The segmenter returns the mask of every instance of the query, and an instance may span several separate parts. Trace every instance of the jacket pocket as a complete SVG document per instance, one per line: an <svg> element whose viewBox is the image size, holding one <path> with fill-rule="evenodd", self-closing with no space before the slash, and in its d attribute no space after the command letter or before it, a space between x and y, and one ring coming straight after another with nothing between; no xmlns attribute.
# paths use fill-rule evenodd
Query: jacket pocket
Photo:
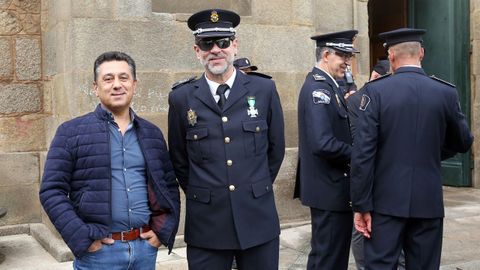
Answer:
<svg viewBox="0 0 480 270"><path fill-rule="evenodd" d="M254 198L258 198L264 196L264 195L273 191L273 187L270 179L265 179L267 180L260 181L252 184L252 190Z"/></svg>
<svg viewBox="0 0 480 270"><path fill-rule="evenodd" d="M195 201L207 204L210 202L211 196L211 192L210 190L206 188L192 187L188 187L186 195L187 200Z"/></svg>
<svg viewBox="0 0 480 270"><path fill-rule="evenodd" d="M210 159L210 147L208 139L208 128L197 128L195 129L187 130L186 134L187 146L187 150L189 155L194 161L199 163L207 161Z"/></svg>
<svg viewBox="0 0 480 270"><path fill-rule="evenodd" d="M268 126L266 120L258 120L256 121L247 121L242 123L243 127L244 135L244 143L245 153L248 158L248 156L261 155L267 153L268 137Z"/></svg>

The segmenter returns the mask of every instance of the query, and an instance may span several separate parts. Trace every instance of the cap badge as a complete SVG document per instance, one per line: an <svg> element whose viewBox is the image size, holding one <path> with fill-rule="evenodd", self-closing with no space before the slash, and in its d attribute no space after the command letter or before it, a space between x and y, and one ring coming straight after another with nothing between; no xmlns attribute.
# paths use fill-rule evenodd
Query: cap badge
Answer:
<svg viewBox="0 0 480 270"><path fill-rule="evenodd" d="M218 11L212 11L211 14L210 18L211 22L215 23L219 21L219 16L217 12Z"/></svg>
<svg viewBox="0 0 480 270"><path fill-rule="evenodd" d="M255 107L255 98L254 96L251 96L247 97L247 102L249 106L248 111L247 109L247 114L252 118L257 117L258 113L258 111Z"/></svg>
<svg viewBox="0 0 480 270"><path fill-rule="evenodd" d="M187 112L187 116L188 122L191 126L195 126L197 122L197 115L195 111L194 111L190 108Z"/></svg>

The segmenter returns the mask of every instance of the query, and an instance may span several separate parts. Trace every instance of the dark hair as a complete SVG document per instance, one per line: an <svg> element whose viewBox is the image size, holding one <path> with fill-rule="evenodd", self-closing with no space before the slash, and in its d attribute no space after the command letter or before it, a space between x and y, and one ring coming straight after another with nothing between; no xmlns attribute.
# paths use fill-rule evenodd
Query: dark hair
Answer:
<svg viewBox="0 0 480 270"><path fill-rule="evenodd" d="M135 62L130 56L125 53L117 51L110 51L104 53L97 57L97 58L94 63L94 81L96 81L98 76L99 71L99 67L102 63L106 62L115 61L126 61L129 66L131 70L133 77L134 80L136 80L136 67Z"/></svg>
<svg viewBox="0 0 480 270"><path fill-rule="evenodd" d="M373 70L381 75L384 75L390 72L390 64L388 60L379 60L375 66L374 66Z"/></svg>

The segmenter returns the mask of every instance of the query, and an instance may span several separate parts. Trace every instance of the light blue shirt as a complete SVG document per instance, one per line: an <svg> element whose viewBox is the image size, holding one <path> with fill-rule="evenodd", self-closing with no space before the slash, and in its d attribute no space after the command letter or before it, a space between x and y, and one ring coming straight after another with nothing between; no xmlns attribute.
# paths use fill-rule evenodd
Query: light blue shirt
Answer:
<svg viewBox="0 0 480 270"><path fill-rule="evenodd" d="M110 113L109 127L111 151L111 161L112 179L111 196L112 224L110 232L116 232L125 231L140 227L149 224L150 216L151 212L148 203L146 167L145 161L133 123L133 113L131 112L131 121L126 130L125 134L122 136L119 126L114 122L113 115Z"/></svg>

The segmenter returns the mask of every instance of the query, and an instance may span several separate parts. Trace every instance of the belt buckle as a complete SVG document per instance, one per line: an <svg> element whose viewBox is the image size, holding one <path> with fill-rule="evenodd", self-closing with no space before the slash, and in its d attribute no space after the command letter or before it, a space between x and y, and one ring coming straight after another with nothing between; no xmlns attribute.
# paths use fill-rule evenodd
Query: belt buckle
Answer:
<svg viewBox="0 0 480 270"><path fill-rule="evenodd" d="M124 240L124 233L128 233L130 231L122 231L121 233L120 231L121 240L120 238L121 242L127 242L127 240Z"/></svg>

